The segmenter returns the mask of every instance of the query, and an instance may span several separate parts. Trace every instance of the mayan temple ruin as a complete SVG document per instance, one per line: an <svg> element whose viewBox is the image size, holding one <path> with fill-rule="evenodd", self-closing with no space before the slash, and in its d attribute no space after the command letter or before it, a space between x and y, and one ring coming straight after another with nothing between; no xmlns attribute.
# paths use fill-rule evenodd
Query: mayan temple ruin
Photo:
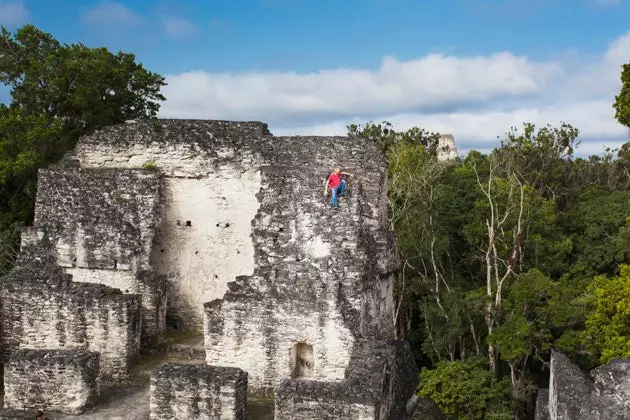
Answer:
<svg viewBox="0 0 630 420"><path fill-rule="evenodd" d="M172 331L200 336L201 361L161 363L150 371L150 382L132 408L146 407L145 419L235 419L256 418L248 408L248 396L271 399L277 420L324 419L405 420L413 413L418 372L408 343L394 338L393 277L398 268L395 239L388 222L386 163L381 152L368 140L344 137L275 137L264 123L188 120L159 120L110 126L80 139L75 149L54 167L39 171L34 224L22 232L22 252L17 266L0 283L0 338L4 383L4 407L0 419L19 418L22 413L44 408L50 418L126 418L99 414L106 389L127 386L143 358L165 345ZM332 210L322 190L326 177L336 165L353 174L340 210Z"/></svg>

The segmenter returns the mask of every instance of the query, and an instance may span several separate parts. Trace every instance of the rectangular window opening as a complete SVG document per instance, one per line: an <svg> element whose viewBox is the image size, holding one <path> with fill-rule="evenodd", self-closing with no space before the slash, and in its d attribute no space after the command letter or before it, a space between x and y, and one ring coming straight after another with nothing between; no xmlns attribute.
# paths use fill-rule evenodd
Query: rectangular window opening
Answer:
<svg viewBox="0 0 630 420"><path fill-rule="evenodd" d="M313 346L306 343L301 342L293 345L291 356L293 368L293 378L313 378L313 373L314 362L313 357Z"/></svg>

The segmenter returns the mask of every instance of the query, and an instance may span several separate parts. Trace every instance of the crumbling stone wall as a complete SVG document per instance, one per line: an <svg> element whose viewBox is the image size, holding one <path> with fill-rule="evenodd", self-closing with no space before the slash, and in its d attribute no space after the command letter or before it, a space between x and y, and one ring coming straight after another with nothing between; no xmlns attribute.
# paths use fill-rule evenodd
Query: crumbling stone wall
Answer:
<svg viewBox="0 0 630 420"><path fill-rule="evenodd" d="M381 420L395 419L404 420L408 418L406 403L412 396L418 381L418 374L409 345L405 342L397 341L388 344L361 340L356 345L343 382L328 382L291 379L282 381L275 394L275 420L308 420L318 418Z"/></svg>
<svg viewBox="0 0 630 420"><path fill-rule="evenodd" d="M262 123L234 123L217 121L162 120L157 123L131 123L107 128L81 140L70 159L85 168L104 168L138 167L149 162L163 174L162 195L163 219L156 231L150 263L156 272L167 276L169 283L169 315L175 317L180 328L200 328L205 321L207 362L214 365L241 367L249 372L250 389L269 393L280 379L291 376L291 351L296 344L305 343L314 347L313 379L343 380L356 336L387 340L393 338L392 293L391 274L397 267L393 237L388 229L387 210L386 165L382 154L375 145L358 138L332 137L272 137ZM357 176L349 179L351 195L337 214L331 211L323 194L324 181L332 169L342 164L344 170Z"/></svg>
<svg viewBox="0 0 630 420"><path fill-rule="evenodd" d="M153 165L162 173L161 202L163 210L162 222L158 225L150 259L156 273L168 277L169 315L180 329L201 329L203 324L203 303L222 297L227 289L227 283L242 275L252 275L254 268L254 248L250 237L251 224L259 205L256 195L260 189L259 156L256 152L256 140L268 133L266 125L261 123L240 123L217 121L163 120L156 124L132 123L109 127L81 139L71 157L87 168L120 168Z"/></svg>
<svg viewBox="0 0 630 420"><path fill-rule="evenodd" d="M3 360L9 360L17 350L26 348L35 349L85 349L100 353L100 368L103 378L119 379L126 376L131 362L139 354L141 326L140 295L125 294L102 285L72 282L70 275L64 274L57 266L40 263L16 268L0 281L0 347Z"/></svg>
<svg viewBox="0 0 630 420"><path fill-rule="evenodd" d="M22 349L13 353L5 368L4 379L5 383L4 408L17 410L28 409L35 407L71 414L79 414L95 404L99 395L99 353L78 350L42 350Z"/></svg>
<svg viewBox="0 0 630 420"><path fill-rule="evenodd" d="M144 322L160 324L159 276L167 278L168 314L179 329L203 329L208 364L247 370L249 391L270 394L284 378L310 379L310 399L330 402L326 389L335 389L379 419L402 410L402 394L413 393L413 381L400 379L397 357L415 370L414 362L387 342L394 338L392 277L398 266L395 243L388 219L386 161L376 145L359 138L333 137L271 137L265 124L216 121L162 120L158 122L133 122L105 128L81 139L76 148L58 168L42 172L35 227L25 231L24 246L50 236L56 242L57 264L80 281L100 283L142 298ZM340 210L332 210L323 194L325 181L332 169L339 166L356 176L349 178L349 194L342 201ZM77 203L82 189L87 190L88 206ZM102 207L103 219L88 209ZM358 372L383 368L374 376ZM365 392L353 400L355 388ZM124 232L116 233L117 223L124 227ZM358 368L359 354L366 366ZM106 355L101 354L101 363L105 367ZM32 331L52 326L41 324ZM22 336L19 330L8 335Z"/></svg>
<svg viewBox="0 0 630 420"><path fill-rule="evenodd" d="M166 281L152 271L149 260L156 228L161 218L160 195L160 174L155 170L132 170L56 168L39 171L34 226L23 231L22 240L23 247L36 243L45 236L54 243L57 256L57 265L63 267L65 272L73 275L73 281L102 284L120 290L125 293L142 295L143 331L143 343L150 346L159 342L165 329L166 303Z"/></svg>
<svg viewBox="0 0 630 420"><path fill-rule="evenodd" d="M298 342L312 345L314 349L313 380L343 380L356 335L381 339L392 338L392 312L388 302L391 284L388 276L393 259L390 253L378 253L379 240L387 245L387 235L372 225L379 215L372 212L377 203L373 203L360 180L351 180L352 195L343 201L341 210L333 212L323 196L323 176L315 170L281 167L265 167L262 172L264 186L259 195L262 207L253 222L256 269L253 277L240 277L230 288L224 298L206 304L206 335L207 363L215 365L240 366L250 373L250 389L267 394L283 378L291 377L291 350ZM355 173L367 172L375 176L369 187L384 190L385 176L368 167L358 168Z"/></svg>
<svg viewBox="0 0 630 420"><path fill-rule="evenodd" d="M583 372L563 354L553 351L550 364L550 390L541 390L537 401L538 405L547 405L547 410L536 408L536 420L562 420L595 419L620 420L630 418L630 359L617 359L607 365L603 365L587 373ZM549 401L540 401L547 395Z"/></svg>
<svg viewBox="0 0 630 420"><path fill-rule="evenodd" d="M188 419L244 420L246 416L247 394L247 373L237 368L215 367L205 365L177 364L163 364L153 374L151 378L151 408L150 419L155 420Z"/></svg>

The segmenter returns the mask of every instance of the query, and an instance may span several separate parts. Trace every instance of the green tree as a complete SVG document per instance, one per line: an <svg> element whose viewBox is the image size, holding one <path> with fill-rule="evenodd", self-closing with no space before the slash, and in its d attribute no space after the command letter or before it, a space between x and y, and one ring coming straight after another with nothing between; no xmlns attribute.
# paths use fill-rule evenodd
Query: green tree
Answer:
<svg viewBox="0 0 630 420"><path fill-rule="evenodd" d="M622 65L621 78L622 86L619 95L616 96L613 106L615 110L615 117L620 124L630 128L630 63Z"/></svg>
<svg viewBox="0 0 630 420"><path fill-rule="evenodd" d="M513 419L509 398L510 394L510 387L509 380L497 380L495 375L489 372L487 365L483 358L476 358L466 361L440 361L434 369L423 368L420 377L421 381L418 392L421 397L430 398L449 419L483 419L504 420Z"/></svg>
<svg viewBox="0 0 630 420"><path fill-rule="evenodd" d="M402 141L414 145L422 145L432 154L436 155L438 148L438 143L441 136L437 133L433 133L421 128L413 127L404 131L396 131L390 122L384 121L379 124L374 123L370 121L364 125L351 124L347 126L347 135L355 137L363 137L371 140L377 143L382 150L387 151L393 145Z"/></svg>
<svg viewBox="0 0 630 420"><path fill-rule="evenodd" d="M555 322L554 312L560 285L535 268L518 276L510 286L504 302L501 321L488 338L488 342L498 349L501 360L505 361L509 367L513 398L516 403L516 408L520 408L522 417L528 401L532 400L536 392L535 379L529 370L533 362L543 363L554 341Z"/></svg>
<svg viewBox="0 0 630 420"><path fill-rule="evenodd" d="M616 358L630 358L630 265L621 265L620 270L620 275L612 278L597 276L589 287L588 294L591 299L593 310L587 317L584 335L587 345L594 358L598 359L600 363L607 363Z"/></svg>
<svg viewBox="0 0 630 420"><path fill-rule="evenodd" d="M61 119L66 127L75 135L101 127L134 119L155 117L159 109L159 102L165 99L159 91L165 85L163 77L147 70L135 60L135 55L121 52L114 54L103 48L89 48L82 44L62 44L50 35L31 25L26 25L13 34L3 27L0 33L0 81L10 87L13 103L20 106L27 112Z"/></svg>
<svg viewBox="0 0 630 420"><path fill-rule="evenodd" d="M143 68L135 59L134 55L121 52L114 54L103 48L89 48L82 44L61 44L53 36L27 24L13 34L2 26L0 30L0 82L11 87L12 106L0 106L0 270L8 270L16 250L20 227L31 222L33 215L37 170L55 162L74 146L79 136L105 126L131 119L155 118L162 100L166 99L159 93L165 78Z"/></svg>
<svg viewBox="0 0 630 420"><path fill-rule="evenodd" d="M568 199L573 186L567 182L571 175L571 162L575 148L579 143L577 139L579 133L577 129L568 124L561 124L558 128L548 125L538 129L532 123L525 123L522 130L512 128L501 142L501 146L493 152L503 163L503 170L518 174L526 184L540 192L543 197L552 199L562 207Z"/></svg>
<svg viewBox="0 0 630 420"><path fill-rule="evenodd" d="M506 395L494 400L497 384L507 382L515 418L530 418L535 391L552 346L565 351L584 367L593 367L593 348L583 332L592 310L594 292L585 295L584 290L598 274L613 275L630 254L630 222L626 221L629 202L628 147L622 147L616 157L610 150L604 156L573 158L578 131L570 125L548 126L538 129L531 124L510 131L497 149L487 155L473 150L462 160L439 162L425 135L404 137L389 124L368 123L364 126L349 126L349 134L372 138L386 151L392 224L397 234L399 250L404 266L396 283L398 319L404 337L410 340L421 362L426 366L421 377L421 394L433 398L447 414L464 418L493 418L498 401L505 401ZM425 133L417 128L410 133Z"/></svg>
<svg viewBox="0 0 630 420"><path fill-rule="evenodd" d="M0 210L0 274L9 269L16 255L20 229L24 222L32 218L34 197L35 198L37 169L57 156L60 140L61 122L43 115L28 114L16 106L8 107L0 104Z"/></svg>

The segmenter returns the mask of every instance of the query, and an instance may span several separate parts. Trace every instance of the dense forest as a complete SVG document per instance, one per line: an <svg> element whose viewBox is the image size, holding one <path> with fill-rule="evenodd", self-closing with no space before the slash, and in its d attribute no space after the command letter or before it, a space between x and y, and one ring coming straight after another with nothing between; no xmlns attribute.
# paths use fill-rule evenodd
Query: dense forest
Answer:
<svg viewBox="0 0 630 420"><path fill-rule="evenodd" d="M437 160L438 135L419 128L397 131L389 123L348 126L348 135L372 138L385 152L388 160L389 194L393 228L397 231L399 252L403 265L396 284L397 335L410 341L422 368L419 395L431 398L449 418L472 419L532 419L537 389L548 385L550 348L560 350L586 370L620 357L630 357L630 264L630 208L630 142L601 156L575 157L579 131L571 125L537 127L528 123L508 131L497 147L489 155L474 151L452 162L441 162ZM622 69L623 88L613 104L618 122L630 123L630 63Z"/></svg>
<svg viewBox="0 0 630 420"><path fill-rule="evenodd" d="M397 232L399 252L403 264L396 282L397 337L410 340L422 369L419 395L432 398L449 417L467 419L530 418L537 389L547 385L550 348L558 348L586 370L619 357L630 357L630 264L630 223L630 143L599 156L575 157L579 130L571 125L537 127L527 123L508 131L498 147L488 154L473 151L455 161L441 162L436 159L438 135L419 128L398 131L388 123L348 126L348 135L369 137L387 153L392 228ZM18 248L20 228L32 222L37 170L57 161L84 133L129 119L156 118L165 80L136 62L134 55L76 44L63 44L29 24L13 33L3 28L0 34L0 82L11 87L11 104L0 106L0 275L11 268ZM621 69L622 89L612 103L619 123L630 127L630 63Z"/></svg>

